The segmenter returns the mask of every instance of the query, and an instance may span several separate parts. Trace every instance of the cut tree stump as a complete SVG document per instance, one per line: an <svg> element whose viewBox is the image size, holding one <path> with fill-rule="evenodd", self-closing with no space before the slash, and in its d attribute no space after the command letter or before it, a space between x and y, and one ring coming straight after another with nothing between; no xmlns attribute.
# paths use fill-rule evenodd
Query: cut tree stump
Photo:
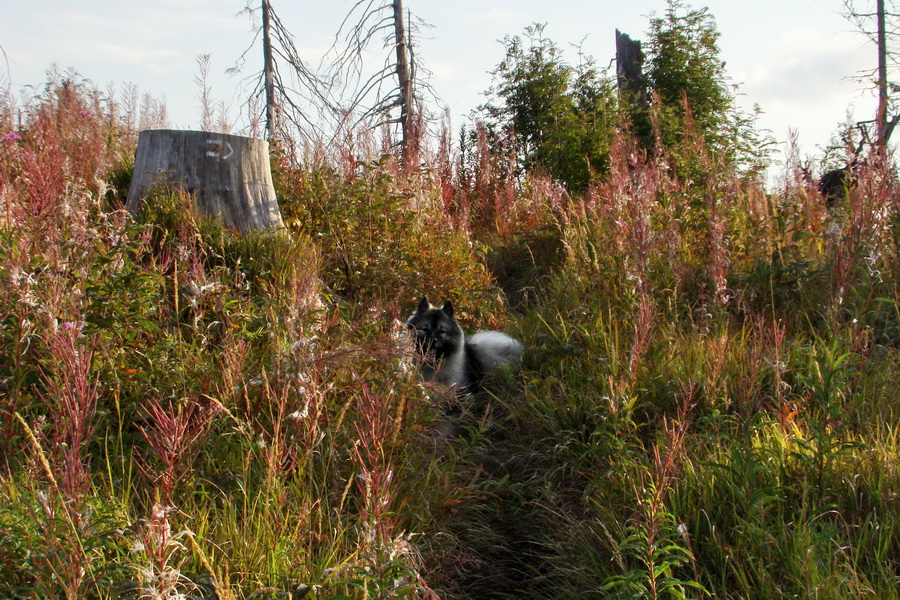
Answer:
<svg viewBox="0 0 900 600"><path fill-rule="evenodd" d="M283 223L272 182L267 141L240 136L198 131L174 130L146 130L139 133L133 176L125 207L134 214L139 210L146 192L159 185L171 185L179 187L191 194L199 211L220 218L224 225L242 231L257 229L282 227Z"/></svg>

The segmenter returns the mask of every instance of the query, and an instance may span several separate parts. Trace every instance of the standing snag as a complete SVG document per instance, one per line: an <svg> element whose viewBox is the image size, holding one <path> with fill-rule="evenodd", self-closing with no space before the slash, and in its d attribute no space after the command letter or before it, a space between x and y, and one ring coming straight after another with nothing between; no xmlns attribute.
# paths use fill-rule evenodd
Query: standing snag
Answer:
<svg viewBox="0 0 900 600"><path fill-rule="evenodd" d="M620 105L633 132L642 142L643 146L650 146L652 142L652 127L650 123L650 106L646 80L643 70L644 62L646 58L639 40L632 40L630 36L616 29L615 33L616 51L616 68L617 88Z"/></svg>
<svg viewBox="0 0 900 600"><path fill-rule="evenodd" d="M640 41L631 39L629 35L623 33L617 29L615 33L616 47L616 70L619 95L626 101L644 106L648 105L645 78L643 72L643 67L645 56L642 50Z"/></svg>

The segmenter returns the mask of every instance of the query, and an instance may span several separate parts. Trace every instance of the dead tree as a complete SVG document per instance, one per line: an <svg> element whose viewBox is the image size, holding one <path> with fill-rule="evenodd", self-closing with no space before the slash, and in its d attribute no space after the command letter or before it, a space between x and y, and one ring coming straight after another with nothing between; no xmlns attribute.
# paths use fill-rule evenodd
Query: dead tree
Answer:
<svg viewBox="0 0 900 600"><path fill-rule="evenodd" d="M413 95L412 82L410 70L410 57L406 26L403 15L403 5L402 0L393 0L393 12L395 32L396 70L398 82L398 96L397 100L400 110L400 124L402 135L402 146L404 155L407 153L411 131L411 122Z"/></svg>
<svg viewBox="0 0 900 600"><path fill-rule="evenodd" d="M292 127L304 137L314 137L320 130L320 116L331 114L330 97L330 82L308 66L297 51L292 35L282 22L269 0L259 0L259 4L254 7L248 4L242 12L255 20L259 14L262 18L257 26L255 38L229 71L233 73L241 72L258 40L262 38L262 68L248 78L255 80L247 107L255 107L253 100L264 96L264 115L267 140L273 140L288 127Z"/></svg>
<svg viewBox="0 0 900 600"><path fill-rule="evenodd" d="M417 98L434 91L417 75L420 67L413 51L412 33L417 27L411 23L410 13L404 9L402 0L358 0L342 23L335 46L340 46L332 79L342 81L342 98L337 101L343 108L343 113L354 116L350 128L366 122L373 126L391 124L399 126L401 156L408 165L416 153L415 117L418 113ZM363 53L373 42L382 38L384 47L391 50L381 69L370 75L364 74ZM399 117L391 116L393 110L399 110Z"/></svg>
<svg viewBox="0 0 900 600"><path fill-rule="evenodd" d="M886 151L890 138L900 119L900 111L889 117L892 107L890 92L897 87L891 80L891 73L897 71L900 66L897 53L891 49L891 43L900 33L899 14L895 6L895 0L889 0L889 7L884 0L874 0L875 8L860 8L854 0L844 0L845 16L854 23L858 30L872 40L877 50L877 68L860 74L861 79L869 80L874 75L878 93L878 102L874 120L860 123L864 125L873 125L874 133L871 143L873 151L882 156L886 156ZM867 3L872 0L863 0Z"/></svg>
<svg viewBox="0 0 900 600"><path fill-rule="evenodd" d="M616 64L617 84L619 99L629 117L631 127L639 138L646 141L650 133L649 116L649 103L645 78L643 72L643 65L645 57L639 40L632 40L629 35L623 33L616 29Z"/></svg>
<svg viewBox="0 0 900 600"><path fill-rule="evenodd" d="M271 40L272 19L271 14L271 6L269 0L262 0L261 10L262 14L263 54L263 80L265 97L266 129L266 139L271 140L275 139L276 127L276 107L275 84L275 63Z"/></svg>
<svg viewBox="0 0 900 600"><path fill-rule="evenodd" d="M615 33L616 39L616 68L618 89L620 97L625 98L630 102L647 104L645 79L643 73L643 65L645 57L639 40L633 40L627 35L616 29Z"/></svg>
<svg viewBox="0 0 900 600"><path fill-rule="evenodd" d="M399 124L402 155L406 160L415 141L416 98L423 92L433 92L418 76L411 35L410 13L404 9L402 0L357 0L340 26L331 54L330 63L314 71L301 58L293 42L293 37L279 18L270 0L255 0L259 4L247 5L243 12L254 18L261 17L254 40L230 71L240 72L248 60L249 53L262 38L263 68L250 77L256 81L247 107L254 107L260 97L264 97L265 134L270 140L281 134L285 125L293 126L305 137L327 138L365 122L374 127L386 124ZM374 74L364 74L363 54L377 38L383 38L385 47L391 51L382 68ZM332 132L323 131L323 124L335 124ZM390 116L394 109L399 109L399 117Z"/></svg>

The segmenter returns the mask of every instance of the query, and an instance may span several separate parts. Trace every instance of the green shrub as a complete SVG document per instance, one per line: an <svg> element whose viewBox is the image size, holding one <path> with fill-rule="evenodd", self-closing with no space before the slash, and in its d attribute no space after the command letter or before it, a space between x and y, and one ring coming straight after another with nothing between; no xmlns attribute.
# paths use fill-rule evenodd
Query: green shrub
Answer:
<svg viewBox="0 0 900 600"><path fill-rule="evenodd" d="M442 215L435 213L431 203L414 198L397 181L382 162L370 165L360 165L358 174L344 176L328 168L292 172L297 181L289 196L281 200L285 222L291 230L313 238L321 250L322 263L321 276L327 288L341 298L354 303L376 300L398 300L408 303L426 294L433 299L452 298L462 307L466 324L486 323L502 304L501 295L470 237L464 231L451 228ZM419 205L418 212L411 207Z"/></svg>

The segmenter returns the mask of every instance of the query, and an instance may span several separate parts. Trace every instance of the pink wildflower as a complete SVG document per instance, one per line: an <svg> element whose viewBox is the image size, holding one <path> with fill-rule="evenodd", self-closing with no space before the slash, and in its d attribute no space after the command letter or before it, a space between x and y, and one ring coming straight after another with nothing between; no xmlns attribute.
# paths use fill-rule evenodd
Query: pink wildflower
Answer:
<svg viewBox="0 0 900 600"><path fill-rule="evenodd" d="M67 321L61 324L60 327L63 330L67 331L71 330L75 330L79 332L83 329L83 322L79 321L75 322Z"/></svg>

